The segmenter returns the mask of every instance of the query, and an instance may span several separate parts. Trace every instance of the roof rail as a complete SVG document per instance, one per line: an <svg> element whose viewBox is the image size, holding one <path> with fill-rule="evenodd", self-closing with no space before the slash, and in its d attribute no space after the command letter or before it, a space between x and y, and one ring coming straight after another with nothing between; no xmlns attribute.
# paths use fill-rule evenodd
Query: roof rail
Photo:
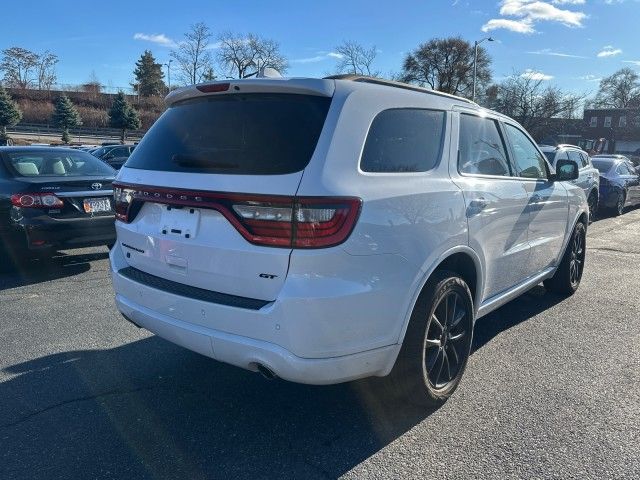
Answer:
<svg viewBox="0 0 640 480"><path fill-rule="evenodd" d="M446 93L417 86L402 82L388 80L364 75L350 74L340 74L324 77L324 79L343 80L387 86L409 90L443 97L458 100L475 106L479 106L474 102L465 98Z"/></svg>

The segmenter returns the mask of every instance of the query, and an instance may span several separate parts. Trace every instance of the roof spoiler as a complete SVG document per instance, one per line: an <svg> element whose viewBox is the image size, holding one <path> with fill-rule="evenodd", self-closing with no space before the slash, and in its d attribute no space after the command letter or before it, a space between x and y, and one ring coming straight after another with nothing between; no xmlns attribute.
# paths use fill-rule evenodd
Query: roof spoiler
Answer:
<svg viewBox="0 0 640 480"><path fill-rule="evenodd" d="M370 76L353 74L340 74L324 77L325 79L334 80L343 80L387 86L429 94L457 100L463 102L476 106L478 105L474 102L465 98L410 84L396 81L388 80Z"/></svg>

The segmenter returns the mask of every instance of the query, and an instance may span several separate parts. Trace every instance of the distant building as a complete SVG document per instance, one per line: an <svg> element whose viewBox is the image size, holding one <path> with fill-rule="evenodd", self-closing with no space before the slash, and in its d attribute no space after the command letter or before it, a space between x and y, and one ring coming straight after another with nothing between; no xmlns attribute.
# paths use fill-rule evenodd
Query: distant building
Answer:
<svg viewBox="0 0 640 480"><path fill-rule="evenodd" d="M608 153L632 153L640 150L640 108L632 109L585 109L584 115L583 140L587 142L591 141L595 141L601 138L606 139L605 151Z"/></svg>

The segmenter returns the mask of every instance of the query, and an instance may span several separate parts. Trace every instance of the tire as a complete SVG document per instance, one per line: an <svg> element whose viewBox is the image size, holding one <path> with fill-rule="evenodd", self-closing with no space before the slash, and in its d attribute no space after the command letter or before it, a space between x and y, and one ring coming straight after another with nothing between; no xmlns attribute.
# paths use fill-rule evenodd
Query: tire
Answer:
<svg viewBox="0 0 640 480"><path fill-rule="evenodd" d="M384 379L385 386L398 400L430 408L439 407L451 396L458 386L467 364L472 344L474 317L473 300L468 285L456 273L448 271L440 271L434 273L425 286L417 302L411 317L402 347L395 365L389 376Z"/></svg>
<svg viewBox="0 0 640 480"><path fill-rule="evenodd" d="M589 213L589 223L591 223L596 220L597 216L598 206L598 194L595 192L591 192L588 199Z"/></svg>
<svg viewBox="0 0 640 480"><path fill-rule="evenodd" d="M618 196L618 198L617 202L612 211L612 212L614 216L620 216L624 213L624 209L626 201L626 194L627 193L623 192Z"/></svg>
<svg viewBox="0 0 640 480"><path fill-rule="evenodd" d="M586 252L586 225L580 220L575 227L560 264L553 277L548 279L543 282L546 289L552 292L564 295L571 295L575 293L579 287L584 269L584 264Z"/></svg>

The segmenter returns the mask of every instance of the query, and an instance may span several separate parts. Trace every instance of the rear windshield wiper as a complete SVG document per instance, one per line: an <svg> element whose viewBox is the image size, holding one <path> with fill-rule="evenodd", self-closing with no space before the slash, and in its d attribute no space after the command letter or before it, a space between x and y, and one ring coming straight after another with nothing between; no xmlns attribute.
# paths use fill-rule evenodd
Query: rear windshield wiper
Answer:
<svg viewBox="0 0 640 480"><path fill-rule="evenodd" d="M183 167L189 167L207 169L236 169L240 167L239 164L227 162L215 161L208 157L201 155L177 154L172 156L172 161Z"/></svg>

